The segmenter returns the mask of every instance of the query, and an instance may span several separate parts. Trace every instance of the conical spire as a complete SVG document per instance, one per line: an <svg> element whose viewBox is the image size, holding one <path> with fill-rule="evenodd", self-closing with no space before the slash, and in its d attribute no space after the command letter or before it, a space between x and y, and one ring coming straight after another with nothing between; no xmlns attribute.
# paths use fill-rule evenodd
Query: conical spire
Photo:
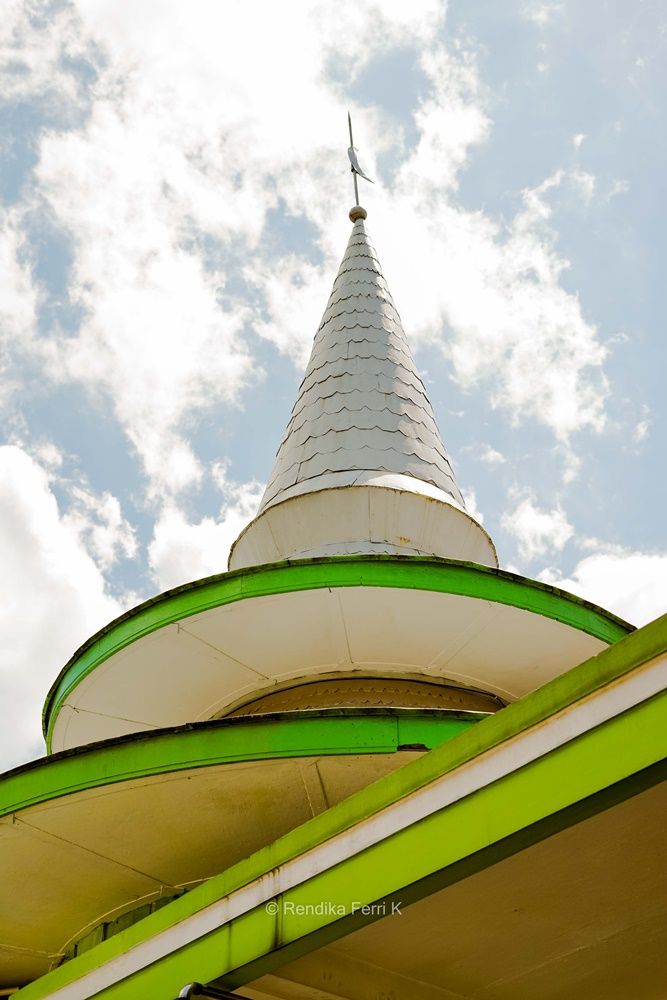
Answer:
<svg viewBox="0 0 667 1000"><path fill-rule="evenodd" d="M337 485L354 483L360 472L404 474L440 488L463 507L464 502L457 485L429 401L363 219L356 220L325 311L314 341L312 354L260 507L260 512L283 497L317 488L320 477L336 475Z"/></svg>
<svg viewBox="0 0 667 1000"><path fill-rule="evenodd" d="M231 549L230 568L287 558L355 552L395 552L444 555L497 565L494 548L485 532L467 513L435 421L433 411L365 225L366 211L356 205L350 214L355 223L316 336L310 360L256 517ZM373 491L364 501L359 490Z"/></svg>

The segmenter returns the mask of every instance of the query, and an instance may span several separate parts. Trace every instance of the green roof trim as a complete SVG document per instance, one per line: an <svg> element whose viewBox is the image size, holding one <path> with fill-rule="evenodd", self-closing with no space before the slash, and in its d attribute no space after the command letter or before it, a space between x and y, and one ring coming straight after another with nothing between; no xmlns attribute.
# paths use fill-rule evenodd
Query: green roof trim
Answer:
<svg viewBox="0 0 667 1000"><path fill-rule="evenodd" d="M47 695L43 712L43 728L49 749L52 731L60 708L73 689L100 664L135 641L165 626L211 609L246 599L314 589L361 586L403 588L454 594L508 605L556 620L611 644L626 636L634 628L610 613L580 598L543 583L530 580L508 572L471 563L427 557L374 555L370 556L341 556L289 562L249 568L205 578L161 594L122 615L88 640L66 664Z"/></svg>
<svg viewBox="0 0 667 1000"><path fill-rule="evenodd" d="M93 788L149 776L222 764L294 757L396 753L404 748L429 750L478 722L485 715L474 713L452 713L412 710L359 710L327 714L302 712L283 717L224 719L129 735L67 751L21 766L5 774L0 785L0 816L11 814L42 802Z"/></svg>
<svg viewBox="0 0 667 1000"><path fill-rule="evenodd" d="M298 886L282 897L300 902L325 899L369 902L389 896L512 835L654 765L665 756L667 732L667 696L655 696L483 788ZM427 754L336 805L137 924L24 988L17 996L37 1000L74 981L144 941L389 806L432 781L528 729L667 652L667 614ZM262 905L176 952L129 979L102 990L105 1000L127 1000L140 995L171 1000L174 986L224 976L312 933L327 932L326 916L298 926L286 924L282 912L271 915Z"/></svg>

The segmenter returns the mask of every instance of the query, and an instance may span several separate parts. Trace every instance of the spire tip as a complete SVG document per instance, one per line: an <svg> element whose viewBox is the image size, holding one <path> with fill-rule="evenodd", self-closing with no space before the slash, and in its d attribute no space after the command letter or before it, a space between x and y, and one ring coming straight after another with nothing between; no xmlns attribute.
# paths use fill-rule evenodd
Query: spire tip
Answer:
<svg viewBox="0 0 667 1000"><path fill-rule="evenodd" d="M349 218L353 223L359 220L365 220L367 217L367 213L365 209L360 205L356 204L350 209L349 214Z"/></svg>

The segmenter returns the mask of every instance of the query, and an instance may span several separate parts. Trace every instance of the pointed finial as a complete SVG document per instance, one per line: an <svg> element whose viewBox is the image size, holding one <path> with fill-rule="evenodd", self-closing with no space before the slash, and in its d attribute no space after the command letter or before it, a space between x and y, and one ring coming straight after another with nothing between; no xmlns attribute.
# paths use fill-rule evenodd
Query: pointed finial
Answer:
<svg viewBox="0 0 667 1000"><path fill-rule="evenodd" d="M348 150L348 155L351 165L351 171L353 176L355 199L355 204L348 215L353 223L359 219L365 219L367 216L366 210L359 205L357 174L373 184L372 179L363 171L358 161L357 150L354 145L353 138L351 116L348 110L348 120L350 143Z"/></svg>

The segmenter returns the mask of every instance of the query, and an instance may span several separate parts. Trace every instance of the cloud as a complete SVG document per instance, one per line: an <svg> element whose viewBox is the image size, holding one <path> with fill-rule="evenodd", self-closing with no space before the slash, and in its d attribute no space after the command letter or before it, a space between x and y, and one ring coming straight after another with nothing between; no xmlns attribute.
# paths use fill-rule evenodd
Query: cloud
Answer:
<svg viewBox="0 0 667 1000"><path fill-rule="evenodd" d="M491 122L484 109L480 94L481 88L472 54L462 49L452 55L443 44L435 44L421 55L421 68L429 81L431 90L429 98L421 103L414 116L419 132L419 142L399 170L396 183L396 194L403 199L411 199L418 190L420 199L441 198L444 192L454 190L458 184L458 175L472 147L484 141L489 134Z"/></svg>
<svg viewBox="0 0 667 1000"><path fill-rule="evenodd" d="M486 446L485 450L479 454L480 461L490 465L504 464L506 462L506 458L502 453L490 446Z"/></svg>
<svg viewBox="0 0 667 1000"><path fill-rule="evenodd" d="M620 195L627 193L630 189L630 185L628 180L623 178L614 179L605 196L608 202Z"/></svg>
<svg viewBox="0 0 667 1000"><path fill-rule="evenodd" d="M292 253L270 265L248 265L245 270L246 279L262 293L268 319L256 321L253 328L256 333L273 343L281 352L290 356L299 368L305 368L312 346L313 338L331 291L332 278L330 270L326 275L324 267L315 265ZM334 261L329 260L331 270L335 267Z"/></svg>
<svg viewBox="0 0 667 1000"><path fill-rule="evenodd" d="M87 134L73 133L43 142L39 175L53 211L69 229L75 246L75 265L68 294L85 314L77 335L55 335L44 349L48 370L54 380L76 380L93 390L105 392L112 401L115 413L142 459L154 493L163 494L189 486L200 478L199 463L181 434L182 425L187 415L220 402L234 402L253 372L250 357L239 335L248 310L243 304L221 300L222 276L206 270L199 255L180 246L182 212L159 194L157 179L142 175L151 166L143 144L151 140L147 133L137 142L128 134L117 135L117 121L97 135L99 108Z"/></svg>
<svg viewBox="0 0 667 1000"><path fill-rule="evenodd" d="M0 285L0 337L7 343L13 340L30 338L34 330L38 297L36 288L33 282L29 257L30 249L21 231L20 222L20 214L17 210L7 209L0 206L0 271L2 278Z"/></svg>
<svg viewBox="0 0 667 1000"><path fill-rule="evenodd" d="M450 205L446 191L428 199L423 192L398 191L373 226L388 280L407 330L416 338L437 344L452 363L455 380L467 391L486 386L491 405L506 412L516 422L531 420L547 426L562 444L583 428L602 430L605 420L604 406L609 387L601 370L606 354L594 326L585 319L578 298L561 287L560 279L569 262L556 252L547 194L561 183L562 172L556 172L535 188L523 191L523 205L505 230L482 212L466 212Z"/></svg>
<svg viewBox="0 0 667 1000"><path fill-rule="evenodd" d="M634 443L638 444L644 441L648 435L652 422L650 419L644 419L638 422L633 432L632 439Z"/></svg>
<svg viewBox="0 0 667 1000"><path fill-rule="evenodd" d="M478 523L483 524L484 522L484 516L478 507L477 502L477 497L474 489L470 487L466 487L462 492L465 502L466 510Z"/></svg>
<svg viewBox="0 0 667 1000"><path fill-rule="evenodd" d="M570 173L571 180L579 191L582 197L586 202L590 202L594 194L596 187L596 178L592 173L582 170L577 170Z"/></svg>
<svg viewBox="0 0 667 1000"><path fill-rule="evenodd" d="M522 558L531 559L550 550L561 551L573 534L573 530L561 508L544 510L537 507L531 497L525 497L517 506L514 511L503 516L501 526L517 539Z"/></svg>
<svg viewBox="0 0 667 1000"><path fill-rule="evenodd" d="M149 547L149 561L159 589L165 590L191 580L226 571L230 547L241 531L256 513L264 489L263 485L253 481L241 484L230 482L223 464L213 466L212 476L225 498L218 518L206 517L194 523L190 522L183 511L173 503L166 504L155 523L153 537Z"/></svg>
<svg viewBox="0 0 667 1000"><path fill-rule="evenodd" d="M324 234L336 209L345 172L339 136L344 133L344 105L325 69L334 55L357 74L379 51L430 40L442 16L442 6L431 0L406 5L343 2L334 11L326 4L261 5L261 28L255 6L236 4L232 18L227 7L199 0L185 11L178 5L80 4L68 6L59 33L40 23L28 53L43 45L50 65L80 50L94 63L95 77L89 88L90 111L82 128L44 135L36 174L39 194L71 242L73 257L68 296L83 315L79 329L53 336L45 356L52 379L74 380L111 399L115 414L142 459L154 495L164 497L197 483L203 472L185 440L185 426L195 413L218 403L233 405L258 373L245 338L245 325L256 320L257 331L302 360L302 354L274 320L273 263L262 281L263 253L260 240L269 210L276 206L278 190L288 211L313 217ZM257 260L255 281L268 296L270 316L262 322L233 284L250 256ZM369 147L381 151L386 130L373 113L360 116L373 139ZM289 38L289 59L276 38ZM301 340L313 336L311 326L301 326Z"/></svg>
<svg viewBox="0 0 667 1000"><path fill-rule="evenodd" d="M47 692L62 666L84 640L123 610L122 604L108 593L103 576L83 541L84 527L63 516L51 488L48 473L23 450L14 446L0 447L0 547L5 585L0 614L0 701L12 709L6 713L0 737L0 755L7 767L44 752L40 723L40 707Z"/></svg>
<svg viewBox="0 0 667 1000"><path fill-rule="evenodd" d="M403 160L391 183L383 185L380 177L373 193L374 208L368 224L410 339L438 345L451 362L456 382L468 391L487 386L490 405L507 413L514 422L536 420L549 428L563 446L581 429L603 429L608 385L602 369L607 354L595 328L584 316L578 298L564 289L560 281L570 262L557 251L549 199L565 180L588 198L596 180L584 172L556 171L535 187L522 191L522 206L504 228L483 212L468 212L452 203L459 176L474 145L485 141L490 129L483 92L471 54L459 49L450 54L442 43L433 39L420 64L432 90L415 115L420 140ZM302 364L328 292L340 250L331 250L330 233L338 237L338 225L323 226L324 213L310 217L322 230L321 245L328 255L320 266L299 255L254 270L256 285L264 297L267 316L256 329Z"/></svg>
<svg viewBox="0 0 667 1000"><path fill-rule="evenodd" d="M75 6L69 3L41 3L36 0L3 0L2 15L0 22L0 97L5 101L37 101L47 113L63 122L73 121L72 113L77 114L85 100L85 85L81 70L85 61L95 56L90 40L81 32Z"/></svg>
<svg viewBox="0 0 667 1000"><path fill-rule="evenodd" d="M588 556L577 564L569 577L553 569L544 570L539 577L543 581L575 593L613 612L633 624L640 626L667 612L667 553L648 553L617 547Z"/></svg>
<svg viewBox="0 0 667 1000"><path fill-rule="evenodd" d="M450 359L457 382L466 389L488 384L490 403L516 419L538 419L564 441L578 428L603 426L606 385L599 373L605 353L575 298L559 285L567 262L555 252L547 193L561 182L560 173L523 192L523 206L504 230L487 215L458 208L451 202L471 149L487 140L491 126L473 52L448 40L442 30L445 7L431 0L409 4L326 4L262 5L262 30L258 30L253 6L235 7L233 32L226 7L198 0L185 15L181 7L119 4L68 4L52 23L27 16L16 30L30 68L41 43L48 65L70 65L75 56L87 59L88 71L74 87L66 73L55 89L86 114L79 127L43 134L34 197L69 240L73 256L66 294L81 318L71 330L52 329L38 350L51 380L79 382L112 410L142 460L153 498L167 498L201 482L204 470L186 436L199 413L213 406L236 404L261 375L248 329L269 340L301 366L323 308L348 226L339 199L348 180L341 149L345 102L337 77L326 72L336 60L353 80L382 52L414 45L425 84L413 116L418 141L406 153L400 129L377 109L353 108L365 152L391 152L398 164L388 186L380 175L373 196L379 212L370 220L399 306L414 338L438 343ZM313 263L313 248L280 256L263 241L269 214L278 205L314 225L320 261ZM274 41L277 36L290 38L290 59ZM44 91L48 84L37 74L35 89Z"/></svg>
<svg viewBox="0 0 667 1000"><path fill-rule="evenodd" d="M78 538L95 559L97 565L104 571L110 569L119 558L131 558L137 554L137 543L134 530L127 520L123 517L118 499L106 490L102 495L97 495L80 486L74 486L71 490L71 504L64 518L64 523Z"/></svg>
<svg viewBox="0 0 667 1000"><path fill-rule="evenodd" d="M29 247L21 231L20 212L14 209L4 209L0 204L0 323L0 407L9 410L9 402L13 402L18 388L16 365L30 347L34 335L39 297L37 289L33 281Z"/></svg>
<svg viewBox="0 0 667 1000"><path fill-rule="evenodd" d="M553 0L526 0L523 5L522 12L524 19L535 24L540 28L544 28L553 21L554 17L562 12L564 8L564 3Z"/></svg>

